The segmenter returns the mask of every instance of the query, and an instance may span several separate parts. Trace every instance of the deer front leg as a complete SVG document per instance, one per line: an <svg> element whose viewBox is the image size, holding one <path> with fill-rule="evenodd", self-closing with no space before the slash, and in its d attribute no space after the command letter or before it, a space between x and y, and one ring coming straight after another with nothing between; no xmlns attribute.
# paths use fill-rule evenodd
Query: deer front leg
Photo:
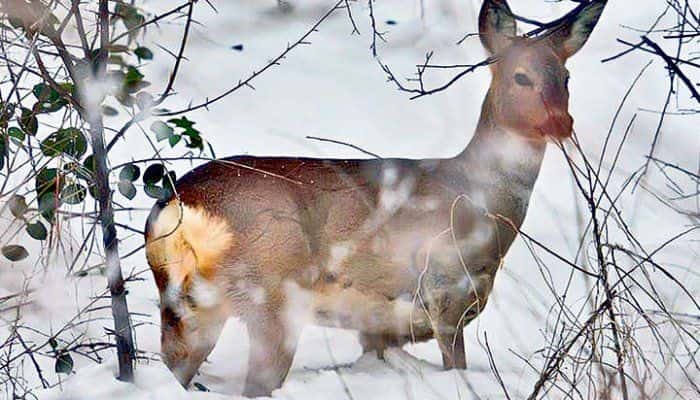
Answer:
<svg viewBox="0 0 700 400"><path fill-rule="evenodd" d="M441 287L434 287L428 292L429 300L428 308L434 336L438 343L442 355L443 365L446 370L458 368L461 369L466 369L466 361L463 331L463 322L460 317L461 308L457 306L460 302L456 300L453 292L449 290L445 290L445 280L439 279Z"/></svg>
<svg viewBox="0 0 700 400"><path fill-rule="evenodd" d="M448 323L443 323L442 326L436 328L435 332L435 336L438 342L439 347L442 354L443 366L445 370L456 369L466 369L466 358L463 331L463 326L455 326Z"/></svg>
<svg viewBox="0 0 700 400"><path fill-rule="evenodd" d="M442 304L442 307L434 307L432 310L434 335L438 342L442 354L444 369L466 369L466 359L464 339L464 331L463 327L476 318L486 305L487 297L482 299L478 299L472 294L465 303L460 296L449 297L449 294L443 294L442 300L438 300L436 304Z"/></svg>
<svg viewBox="0 0 700 400"><path fill-rule="evenodd" d="M273 390L281 387L290 369L297 345L299 333L297 329L287 326L277 317L269 314L260 316L257 320L250 320L247 324L250 343L248 370L243 395L247 397L256 397L269 396Z"/></svg>
<svg viewBox="0 0 700 400"><path fill-rule="evenodd" d="M466 358L463 331L464 321L462 316L463 312L462 301L463 294L454 283L450 278L436 273L424 288L429 299L428 306L434 336L438 343L442 355L443 365L446 370L458 368L466 370Z"/></svg>
<svg viewBox="0 0 700 400"><path fill-rule="evenodd" d="M430 301L428 305L433 334L437 342L442 355L443 365L446 370L458 368L461 369L466 369L466 361L463 331L463 324L455 299L449 296L448 292L438 291L430 294Z"/></svg>

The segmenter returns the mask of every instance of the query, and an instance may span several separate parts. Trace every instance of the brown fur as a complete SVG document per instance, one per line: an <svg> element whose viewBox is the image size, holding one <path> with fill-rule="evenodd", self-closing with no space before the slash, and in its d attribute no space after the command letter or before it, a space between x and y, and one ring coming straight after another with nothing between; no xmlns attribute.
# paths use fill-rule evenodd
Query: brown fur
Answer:
<svg viewBox="0 0 700 400"><path fill-rule="evenodd" d="M176 183L177 197L166 204L155 205L147 226L146 250L161 296L163 358L184 386L188 384L215 343L226 318L234 314L246 320L251 344L245 395L266 395L282 384L291 365L299 333L305 323L358 329L365 350L376 350L380 357L387 346L399 346L410 340L437 339L445 368L466 368L462 327L478 316L486 305L496 274L525 217L530 195L538 174L548 138L559 139L571 135L563 53L549 39L513 39L506 36L515 25L504 1L486 0L480 16L480 29L486 48L499 53L499 62L492 65L493 79L474 138L463 152L451 159L322 160L306 158L241 156L210 162L191 171ZM523 86L512 81L515 73L528 74L531 85ZM586 38L567 43L567 53ZM586 29L573 28L568 31L580 34Z"/></svg>
<svg viewBox="0 0 700 400"><path fill-rule="evenodd" d="M149 228L146 246L146 252L149 265L155 270L160 270L172 283L179 284L197 274L208 280L214 277L216 269L220 267L221 258L234 244L234 238L225 220L213 216L203 209L183 205L176 199L172 199L156 216L155 220L149 222Z"/></svg>

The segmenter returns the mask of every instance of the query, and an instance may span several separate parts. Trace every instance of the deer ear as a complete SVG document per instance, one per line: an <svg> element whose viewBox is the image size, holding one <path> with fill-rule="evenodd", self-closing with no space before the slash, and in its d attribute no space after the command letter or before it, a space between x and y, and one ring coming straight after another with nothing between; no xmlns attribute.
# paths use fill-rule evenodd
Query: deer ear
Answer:
<svg viewBox="0 0 700 400"><path fill-rule="evenodd" d="M549 37L554 46L556 51L565 59L569 58L581 49L588 39L599 19L608 0L594 0L580 5L562 18L560 23L549 30L545 35Z"/></svg>
<svg viewBox="0 0 700 400"><path fill-rule="evenodd" d="M479 33L482 44L490 54L495 54L510 46L512 38L516 36L516 21L506 0L485 0L482 6L479 17Z"/></svg>

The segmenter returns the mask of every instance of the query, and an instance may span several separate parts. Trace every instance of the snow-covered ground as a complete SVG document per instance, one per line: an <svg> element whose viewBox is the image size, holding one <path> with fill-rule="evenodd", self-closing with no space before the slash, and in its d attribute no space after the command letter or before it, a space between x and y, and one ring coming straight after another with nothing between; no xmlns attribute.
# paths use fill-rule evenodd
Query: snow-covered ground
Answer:
<svg viewBox="0 0 700 400"><path fill-rule="evenodd" d="M309 140L310 135L349 142L385 157L450 157L463 149L474 131L489 78L486 68L467 76L443 93L412 101L388 82L369 49L371 39L366 2L358 2L352 7L362 35L350 36L351 26L344 11L336 12L310 39L313 45L296 48L281 64L254 80L255 90L243 89L204 110L190 115L219 156L236 154L362 157L357 151L343 146ZM485 345L485 336L507 387L517 399L529 393L537 376L517 354L536 363L545 342L543 322L555 300L544 283L548 280L560 293L567 284L571 268L542 252L537 253L549 267L547 274L540 270L524 242L516 241L498 277L487 310L465 331L469 369L465 372L441 372L438 345L433 341L390 351L385 362L361 351L355 332L310 326L303 333L290 376L274 397L293 399L493 399L505 396L490 368ZM217 13L204 2L197 3L194 14L199 24L194 27L186 53L188 58L175 85L179 96L166 106L173 109L217 95L261 67L307 30L335 1L295 0L293 13L279 13L273 0L214 1ZM129 283L129 304L135 315L137 347L154 360L139 362L134 386L112 380L116 367L111 358L99 365L75 355L75 374L61 377L61 385L35 394L42 399L212 399L235 398L242 390L247 352L247 336L241 323L230 319L214 352L194 380L212 392L184 391L156 356L159 350L157 292L150 273L145 272L142 281ZM662 1L646 1L643 7L629 8L629 2L612 1L586 47L571 60L571 110L582 145L591 160L597 161L617 106L631 82L651 57L639 52L603 65L600 60L624 49L614 38L638 39L639 35L620 26L647 28L666 4ZM426 0L422 19L418 0L389 0L376 2L377 19L388 43L379 42L379 57L400 77L411 76L427 51L435 51L433 63L473 63L485 57L477 38L454 44L467 33L475 31L480 0ZM577 247L576 198L570 173L562 154L553 147L548 151L523 231L573 260ZM633 114L638 113L610 187L617 189L631 172L643 164L658 122L658 114L640 109L658 110L663 104L668 86L664 65L657 58L647 71L625 106L613 131L613 142L618 143ZM62 265L31 283L37 290L24 312L24 325L57 329L105 285L101 275L65 281ZM643 192L622 199L620 206L641 242L653 248L687 227L688 222ZM667 116L656 156L696 170L698 161L700 116ZM700 235L693 233L656 256L668 265L697 266ZM514 12L546 21L568 12L573 3L532 0L511 1ZM32 266L28 263L1 267L0 295L14 292ZM82 336L105 340L104 329L112 322L105 317L66 332L63 341ZM177 47L181 24L164 24L150 32L149 39L171 49ZM140 138L117 144L114 160L125 161L153 155L148 146L134 146ZM153 82L167 80L171 56L152 45L157 57L146 69ZM696 272L678 269L677 275L697 296L700 286ZM123 261L125 271L148 269L142 251ZM582 306L583 283L576 281L566 301L573 306ZM142 226L147 212L119 216L133 226ZM57 381L50 357L38 358L51 382ZM155 12L172 6L170 0L147 1L144 6ZM139 245L142 238L132 234L123 240L123 254ZM662 178L653 172L648 184L663 191ZM450 75L435 72L427 82L438 84ZM192 167L187 162L172 165L179 176ZM35 379L32 365L21 366L27 379ZM139 196L137 205L150 208L151 200ZM675 290L658 275L659 287ZM96 318L109 316L107 310L91 312ZM673 306L682 311L686 304L680 301ZM243 52L230 49L242 43Z"/></svg>

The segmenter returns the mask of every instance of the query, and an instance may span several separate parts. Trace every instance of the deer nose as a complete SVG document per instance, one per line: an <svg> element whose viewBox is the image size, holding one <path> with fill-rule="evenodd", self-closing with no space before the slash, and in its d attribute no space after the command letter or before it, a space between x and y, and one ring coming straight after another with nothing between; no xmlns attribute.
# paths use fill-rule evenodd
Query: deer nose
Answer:
<svg viewBox="0 0 700 400"><path fill-rule="evenodd" d="M549 114L547 119L545 121L539 128L543 135L555 139L562 140L568 138L572 135L573 125L573 118L566 112L564 113L555 113Z"/></svg>

